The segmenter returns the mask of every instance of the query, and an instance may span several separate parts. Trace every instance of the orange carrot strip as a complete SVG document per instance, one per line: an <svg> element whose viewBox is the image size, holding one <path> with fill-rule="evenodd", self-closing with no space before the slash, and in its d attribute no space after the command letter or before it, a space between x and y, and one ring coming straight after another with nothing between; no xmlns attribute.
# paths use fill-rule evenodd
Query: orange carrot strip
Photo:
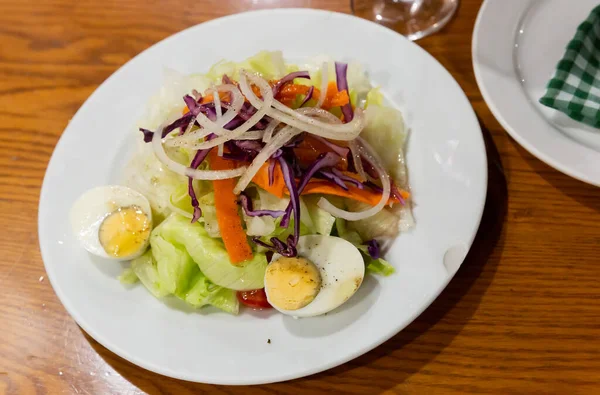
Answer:
<svg viewBox="0 0 600 395"><path fill-rule="evenodd" d="M335 82L329 82L327 89L326 96L322 106L323 109L327 110L331 108L331 101L333 97L335 97L338 92L337 85Z"/></svg>
<svg viewBox="0 0 600 395"><path fill-rule="evenodd" d="M349 103L350 101L348 93L345 89L338 93L337 84L333 81L328 84L325 100L324 100L322 108L327 109L334 107L339 107ZM304 95L308 93L310 87L306 85L296 84L286 84L278 93L277 97L283 100L295 98L298 95ZM320 96L321 92L315 88L312 97L317 100Z"/></svg>
<svg viewBox="0 0 600 395"><path fill-rule="evenodd" d="M326 180L311 179L303 191L302 195L319 193L344 197L359 201L375 206L381 198L381 194L366 188L362 190L350 185L348 191ZM264 165L253 179L253 182L266 191L280 198L285 194L289 194L284 182L282 173L280 168L276 164L274 174L275 174L273 186L268 184L268 165ZM408 192L401 190L402 198L407 199L411 196ZM346 174L360 180L359 176L349 172L343 172ZM391 197L387 203L394 203L398 202L397 198Z"/></svg>
<svg viewBox="0 0 600 395"><path fill-rule="evenodd" d="M237 198L233 192L236 183L236 179L213 180L216 214L222 239L229 256L230 261L233 265L237 265L253 257L252 249L248 243L246 234L242 226L242 222L238 210ZM212 150L209 155L210 166L212 170L229 170L235 168L234 162L226 160L218 156L216 150Z"/></svg>
<svg viewBox="0 0 600 395"><path fill-rule="evenodd" d="M328 103L327 103L329 107L340 107L345 105L349 103L350 99L346 90L342 90L344 91L338 92L333 96L333 97L329 99Z"/></svg>
<svg viewBox="0 0 600 395"><path fill-rule="evenodd" d="M201 104L204 104L209 103L214 101L214 97L213 94L208 94L210 95L203 96L201 102ZM219 92L219 96L222 102L223 101L229 101L230 97L229 96L229 92Z"/></svg>
<svg viewBox="0 0 600 395"><path fill-rule="evenodd" d="M278 96L285 97L290 96L294 97L299 94L306 95L310 89L310 86L298 84L285 84L281 89L278 94ZM316 88L314 88L313 97L317 97L320 95L320 91Z"/></svg>
<svg viewBox="0 0 600 395"><path fill-rule="evenodd" d="M285 183L282 171L280 165L276 161L274 168L274 177L273 184L269 186L268 166L269 166L268 162L263 165L259 171L254 177L252 181L260 187L265 190L279 198L283 198L285 189L286 191Z"/></svg>
<svg viewBox="0 0 600 395"><path fill-rule="evenodd" d="M349 184L347 191L340 187L326 180L319 180L311 179L303 191L301 195L321 193L320 194L332 195L349 198L355 200L374 206L378 204L381 198L381 194L375 191L366 188L364 189L359 189ZM387 203L395 203L399 201L391 195ZM408 198L408 196L405 197L403 193L403 197Z"/></svg>

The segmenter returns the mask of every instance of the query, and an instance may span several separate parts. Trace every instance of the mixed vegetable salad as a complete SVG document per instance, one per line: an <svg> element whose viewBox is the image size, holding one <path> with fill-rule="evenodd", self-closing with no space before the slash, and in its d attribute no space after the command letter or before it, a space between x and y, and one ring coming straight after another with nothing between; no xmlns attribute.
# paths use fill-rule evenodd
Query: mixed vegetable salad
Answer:
<svg viewBox="0 0 600 395"><path fill-rule="evenodd" d="M382 247L413 224L404 157L405 131L401 112L384 105L383 95L371 85L359 64L346 64L318 58L303 67L285 63L281 53L264 51L240 63L221 61L203 75L183 75L170 70L161 91L151 99L139 129L140 147L126 170L124 186L100 187L87 192L74 205L70 216L75 233L88 251L111 259L132 260L119 279L125 284L140 282L157 298L173 295L196 307L210 305L236 315L241 304L257 308L274 307L282 313L300 317L319 315L336 308L350 298L360 286L366 272L390 276L395 270L382 256Z"/></svg>

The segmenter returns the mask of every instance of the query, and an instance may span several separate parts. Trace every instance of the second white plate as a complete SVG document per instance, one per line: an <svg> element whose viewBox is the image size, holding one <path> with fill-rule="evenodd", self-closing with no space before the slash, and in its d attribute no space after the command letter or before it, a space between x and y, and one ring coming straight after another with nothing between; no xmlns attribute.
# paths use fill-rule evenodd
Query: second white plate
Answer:
<svg viewBox="0 0 600 395"><path fill-rule="evenodd" d="M592 9L599 4L596 0L565 1L561 0L486 0L479 13L473 37L473 62L477 81L483 96L494 115L511 136L532 154L561 172L588 183L600 186L600 131L571 119L564 114L541 105L538 100L543 96L546 84L553 75L556 65L563 55L567 44L574 36L578 25L586 19Z"/></svg>

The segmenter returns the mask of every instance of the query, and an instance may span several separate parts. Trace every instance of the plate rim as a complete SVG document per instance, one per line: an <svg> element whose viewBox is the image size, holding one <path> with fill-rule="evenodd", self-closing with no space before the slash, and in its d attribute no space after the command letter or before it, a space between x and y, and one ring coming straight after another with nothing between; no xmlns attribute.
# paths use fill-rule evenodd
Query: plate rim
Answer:
<svg viewBox="0 0 600 395"><path fill-rule="evenodd" d="M481 62L479 61L480 35L481 30L485 28L482 21L487 10L490 5L494 0L485 0L482 5L478 13L474 27L471 46L472 63L477 84L480 91L486 104L496 119L508 134L522 147L532 155L554 169L566 175L585 183L600 187L600 179L595 179L584 172L573 168L562 160L558 160L550 154L546 153L544 149L538 147L518 132L518 126L512 125L503 115L499 109L489 89L491 82L487 81L483 74ZM570 139L565 136L565 140L580 148L586 148L583 145ZM527 10L537 0L522 0L530 5L526 6ZM535 111L531 111L539 117L544 118ZM552 129L551 124L547 128ZM597 157L600 159L600 152ZM521 91L524 97L525 93Z"/></svg>
<svg viewBox="0 0 600 395"><path fill-rule="evenodd" d="M58 148L64 141L65 132L69 127L71 121L65 126L49 160L40 192L38 211L38 237L41 255L48 278L56 295L65 309L74 321L95 341L113 353L133 364L157 374L185 381L223 385L255 385L286 381L319 373L341 365L371 351L402 331L424 312L440 295L459 270L472 246L479 229L487 199L488 177L487 165L488 161L483 135L475 112L465 92L452 75L439 61L428 52L387 27L345 13L308 8L285 8L281 9L267 9L246 11L232 14L202 22L177 32L153 44L124 63L100 84L81 105L71 120L79 116L83 108L89 105L101 87L108 83L130 63L155 47L202 25L216 23L250 14L294 14L298 12L317 16L332 15L361 23L370 24L384 34L394 34L396 39L405 40L419 49L421 53L439 66L455 85L470 109L469 114L480 133L474 135L481 150L485 168L481 185L482 192L478 207L474 211L475 225L468 244L465 240L466 252L458 267L453 273L448 275L442 284L410 317L405 325L391 326L386 335L371 341L367 347L354 349L341 358L309 368L299 369L293 373L277 375L277 378L262 379L254 377L231 380L215 380L201 378L196 374L192 375L184 374L147 362L114 345L107 339L99 334L78 315L61 288L56 285L57 281L47 268L51 255L46 238L42 232L45 212L44 201L50 187L47 178L49 168L58 161L56 154Z"/></svg>

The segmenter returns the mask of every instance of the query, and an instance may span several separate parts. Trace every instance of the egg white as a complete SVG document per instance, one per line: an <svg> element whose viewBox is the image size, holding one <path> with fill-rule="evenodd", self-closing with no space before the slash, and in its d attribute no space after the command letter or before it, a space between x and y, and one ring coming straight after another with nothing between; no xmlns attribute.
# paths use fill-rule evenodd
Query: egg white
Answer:
<svg viewBox="0 0 600 395"><path fill-rule="evenodd" d="M358 290L364 278L365 266L362 256L358 249L348 241L338 237L317 235L300 236L297 247L298 255L311 261L319 270L322 282L320 291L312 302L302 308L295 310L286 310L273 306L281 313L296 317L309 317L321 315L333 310L344 303ZM265 294L269 300L269 289L265 285ZM273 261L280 259L280 255L274 254Z"/></svg>
<svg viewBox="0 0 600 395"><path fill-rule="evenodd" d="M73 232L81 244L88 252L101 257L114 260L126 260L133 259L141 255L147 249L149 239L141 246L139 251L129 256L123 257L108 256L100 242L99 235L100 227L105 218L117 209L135 205L139 207L151 222L152 218L150 205L147 199L141 194L135 190L122 186L113 185L97 187L89 190L79 197L72 207L70 213L70 220Z"/></svg>

